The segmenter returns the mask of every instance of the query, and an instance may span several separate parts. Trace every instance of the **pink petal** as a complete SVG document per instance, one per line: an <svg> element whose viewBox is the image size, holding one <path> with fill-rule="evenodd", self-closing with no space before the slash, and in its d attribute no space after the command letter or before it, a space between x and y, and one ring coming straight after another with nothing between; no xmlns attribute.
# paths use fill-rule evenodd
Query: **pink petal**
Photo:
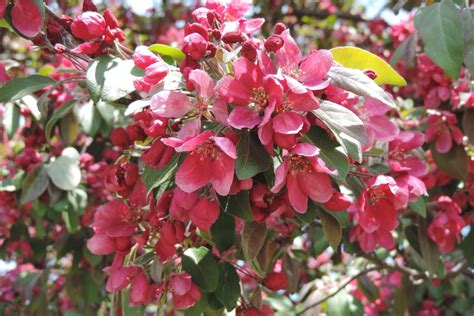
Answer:
<svg viewBox="0 0 474 316"><path fill-rule="evenodd" d="M170 281L171 287L173 292L179 295L183 295L187 293L191 288L192 281L191 279L191 275L182 273L171 278L171 283Z"/></svg>
<svg viewBox="0 0 474 316"><path fill-rule="evenodd" d="M287 184L287 188L289 200L291 205L296 211L300 213L304 213L307 211L308 195L301 189L299 184L298 179L303 173L300 173L296 175L288 175Z"/></svg>
<svg viewBox="0 0 474 316"><path fill-rule="evenodd" d="M420 159L416 157L412 156L413 157L408 157L403 160L399 163L404 167L404 170L407 170L409 174L414 176L416 177L420 177L426 175L428 172L428 168L425 162Z"/></svg>
<svg viewBox="0 0 474 316"><path fill-rule="evenodd" d="M221 125L228 126L228 122L227 121L228 117L227 108L226 102L220 99L219 99L210 107L210 111L214 116L217 122L221 124Z"/></svg>
<svg viewBox="0 0 474 316"><path fill-rule="evenodd" d="M218 147L228 156L236 160L237 156L235 144L228 138L226 137L218 137L216 136L212 138Z"/></svg>
<svg viewBox="0 0 474 316"><path fill-rule="evenodd" d="M449 130L447 130L437 137L435 147L436 145L436 150L441 153L445 153L449 152L452 146L452 138L450 132L449 134Z"/></svg>
<svg viewBox="0 0 474 316"><path fill-rule="evenodd" d="M196 153L190 153L184 160L180 166L175 176L175 180L178 187L185 192L191 193L203 187L209 183L211 178L212 171L212 161L209 159L201 159L201 155Z"/></svg>
<svg viewBox="0 0 474 316"><path fill-rule="evenodd" d="M258 129L258 134L259 138L263 145L267 145L271 143L273 139L273 130L271 122L268 123L263 125L261 125Z"/></svg>
<svg viewBox="0 0 474 316"><path fill-rule="evenodd" d="M296 134L302 130L304 123L302 117L298 114L294 112L286 111L278 114L272 119L273 125L273 130L278 133L285 134Z"/></svg>
<svg viewBox="0 0 474 316"><path fill-rule="evenodd" d="M233 67L235 78L247 87L247 89L251 89L257 87L261 85L263 80L263 75L258 66L248 60L247 58L242 57L233 63Z"/></svg>
<svg viewBox="0 0 474 316"><path fill-rule="evenodd" d="M222 99L223 99L227 102L237 105L246 106L249 104L252 97L250 89L251 87L244 86L240 81L230 76L225 76L217 82L216 91Z"/></svg>
<svg viewBox="0 0 474 316"><path fill-rule="evenodd" d="M287 29L280 34L284 40L284 45L276 53L276 59L279 66L283 68L289 73L293 70L297 69L298 64L302 58L300 49L292 37L291 37L289 29Z"/></svg>
<svg viewBox="0 0 474 316"><path fill-rule="evenodd" d="M199 69L196 69L191 71L189 75L189 79L193 84L196 90L197 96L201 97L206 99L214 96L214 82L212 78L206 72Z"/></svg>
<svg viewBox="0 0 474 316"><path fill-rule="evenodd" d="M186 121L181 127L181 128L177 134L177 138L184 139L191 138L196 136L200 133L201 129L201 120L200 118L197 118Z"/></svg>
<svg viewBox="0 0 474 316"><path fill-rule="evenodd" d="M291 108L297 111L304 111L309 112L311 111L319 108L319 103L315 97L314 96L312 92L300 94L293 93L292 91L288 91L287 96L287 98L290 104L291 104Z"/></svg>
<svg viewBox="0 0 474 316"><path fill-rule="evenodd" d="M153 112L161 116L169 118L180 118L190 111L193 107L186 95L180 92L172 91L162 91L152 97L150 107Z"/></svg>
<svg viewBox="0 0 474 316"><path fill-rule="evenodd" d="M371 116L377 116L384 115L387 111L391 110L389 106L375 99L371 98L366 98L364 105L365 110L369 112Z"/></svg>
<svg viewBox="0 0 474 316"><path fill-rule="evenodd" d="M211 182L214 189L219 195L224 196L228 195L233 181L234 175L234 165L235 163L233 159L225 155L221 155L220 157L212 162L212 169Z"/></svg>
<svg viewBox="0 0 474 316"><path fill-rule="evenodd" d="M230 114L227 121L233 127L237 129L249 128L249 129L253 128L260 123L261 120L259 114L251 109L246 107L236 107Z"/></svg>
<svg viewBox="0 0 474 316"><path fill-rule="evenodd" d="M33 0L17 0L14 5L11 11L11 17L13 26L23 35L27 37L35 37L41 30L43 22L40 10Z"/></svg>
<svg viewBox="0 0 474 316"><path fill-rule="evenodd" d="M300 65L300 69L302 72L302 74L299 78L300 81L304 83L307 87L312 88L316 88L326 77L328 72L332 65L332 55L329 51L325 50L318 50L312 52L307 56L303 60Z"/></svg>
<svg viewBox="0 0 474 316"><path fill-rule="evenodd" d="M0 85L5 83L9 81L11 79L7 72L5 67L3 63L0 60ZM2 15L1 8L1 3L0 5L0 20ZM0 2L2 1L4 0L0 0Z"/></svg>
<svg viewBox="0 0 474 316"><path fill-rule="evenodd" d="M92 238L87 241L87 246L91 253L98 255L107 255L113 253L116 249L116 245L115 240L109 237L105 234L95 234Z"/></svg>
<svg viewBox="0 0 474 316"><path fill-rule="evenodd" d="M331 198L333 194L333 190L332 186L331 181L328 175L317 172L303 172L298 174L298 179L299 187L315 202L323 203L327 202Z"/></svg>
<svg viewBox="0 0 474 316"><path fill-rule="evenodd" d="M206 130L206 131L192 138L188 139L184 142L178 147L176 147L176 151L179 152L191 151L195 149L200 145L207 141L213 134L213 132L209 130Z"/></svg>
<svg viewBox="0 0 474 316"><path fill-rule="evenodd" d="M5 3L9 0L0 0L0 19L2 19L6 8L6 4L8 3Z"/></svg>
<svg viewBox="0 0 474 316"><path fill-rule="evenodd" d="M283 163L278 166L275 172L275 181L273 187L271 188L271 192L276 193L277 193L282 189L286 182L287 174L287 161L286 159Z"/></svg>
<svg viewBox="0 0 474 316"><path fill-rule="evenodd" d="M192 223L200 229L206 231L208 231L218 218L220 213L219 205L215 201L211 201L206 199L201 199L192 209L190 212L190 216Z"/></svg>
<svg viewBox="0 0 474 316"><path fill-rule="evenodd" d="M367 129L371 129L374 133L377 140L382 141L390 141L396 138L399 133L399 129L397 125L384 116L371 116L368 121L364 122Z"/></svg>
<svg viewBox="0 0 474 316"><path fill-rule="evenodd" d="M317 147L308 143L299 143L292 149L291 153L293 153L302 156L308 157L312 157L318 155L320 151Z"/></svg>

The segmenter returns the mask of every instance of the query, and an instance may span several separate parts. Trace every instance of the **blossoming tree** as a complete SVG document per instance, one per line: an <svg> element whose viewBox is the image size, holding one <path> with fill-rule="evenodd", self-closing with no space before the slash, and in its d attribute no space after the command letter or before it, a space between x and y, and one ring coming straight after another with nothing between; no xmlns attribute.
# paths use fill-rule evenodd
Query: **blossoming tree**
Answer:
<svg viewBox="0 0 474 316"><path fill-rule="evenodd" d="M405 22L390 26L378 18L369 21L343 1L298 2L286 1L208 1L202 5L162 4L162 23L156 26L153 18L134 16L117 5L102 9L89 0L72 7L68 1L0 0L0 13L5 57L0 64L0 107L2 144L0 148L0 250L1 258L13 267L1 275L0 309L5 315L92 314L131 315L159 314L212 315L290 315L469 314L474 312L474 234L471 230L474 201L473 127L474 19L469 2L443 0L418 6Z"/></svg>

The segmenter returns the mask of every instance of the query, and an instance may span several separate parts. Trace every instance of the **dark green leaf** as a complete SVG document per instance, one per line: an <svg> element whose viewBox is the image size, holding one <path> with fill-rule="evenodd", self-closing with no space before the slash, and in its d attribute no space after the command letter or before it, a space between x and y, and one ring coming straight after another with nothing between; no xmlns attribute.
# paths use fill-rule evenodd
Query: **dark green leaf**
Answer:
<svg viewBox="0 0 474 316"><path fill-rule="evenodd" d="M215 292L216 297L225 307L229 311L233 310L236 306L241 293L240 286L240 280L238 275L234 267L228 263L222 262L218 264L219 274L219 283Z"/></svg>
<svg viewBox="0 0 474 316"><path fill-rule="evenodd" d="M239 218L243 219L247 221L252 221L253 217L250 206L249 195L249 191L243 190L236 194L226 197L218 197L221 204L221 208L227 213Z"/></svg>
<svg viewBox="0 0 474 316"><path fill-rule="evenodd" d="M371 302L373 302L377 299L379 295L379 291L377 287L374 284L367 276L368 275L361 275L357 280L358 287Z"/></svg>
<svg viewBox="0 0 474 316"><path fill-rule="evenodd" d="M463 115L462 122L462 126L464 134L469 140L470 143L474 145L474 109L472 108L467 108L464 113ZM473 46L473 50L474 52L474 48Z"/></svg>
<svg viewBox="0 0 474 316"><path fill-rule="evenodd" d="M219 217L216 222L212 225L211 229L212 239L216 246L221 252L226 250L230 248L234 244L235 238L235 219L230 215L224 212L221 212Z"/></svg>
<svg viewBox="0 0 474 316"><path fill-rule="evenodd" d="M462 19L459 11L453 3L449 1L443 1L440 3L436 3L420 9L415 16L415 27L421 34L424 45L424 49L428 56L432 58L435 63L446 71L449 76L454 79L458 79L463 60L464 44L464 31Z"/></svg>
<svg viewBox="0 0 474 316"><path fill-rule="evenodd" d="M365 128L363 122L351 111L340 105L327 101L320 102L320 108L312 112L331 130L338 141L342 146L347 154L354 158L360 163L363 159L361 146L366 143L367 139ZM338 163L342 165L342 158L339 156Z"/></svg>
<svg viewBox="0 0 474 316"><path fill-rule="evenodd" d="M182 260L183 269L192 276L192 280L205 292L214 292L217 287L219 279L219 273L217 263L210 250L205 247L201 247L197 248L191 248L186 250L183 255Z"/></svg>
<svg viewBox="0 0 474 316"><path fill-rule="evenodd" d="M408 205L410 209L424 218L426 218L426 205L424 197L420 196L416 201L411 202L410 201Z"/></svg>
<svg viewBox="0 0 474 316"><path fill-rule="evenodd" d="M421 217L418 217L418 235L420 248L422 257L426 267L425 267L430 274L430 277L433 277L438 272L441 261L440 260L440 255L439 251L437 247L432 240L428 237L427 233L428 225L427 221Z"/></svg>
<svg viewBox="0 0 474 316"><path fill-rule="evenodd" d="M71 207L68 207L67 209L62 212L62 217L68 232L73 233L77 232L78 228L80 227L79 216Z"/></svg>
<svg viewBox="0 0 474 316"><path fill-rule="evenodd" d="M454 178L462 180L466 180L468 173L468 163L469 159L462 145L453 144L452 148L449 152L444 154L437 152L434 145L431 146L431 150L433 158L438 168Z"/></svg>
<svg viewBox="0 0 474 316"><path fill-rule="evenodd" d="M163 56L169 56L179 63L183 60L185 56L183 52L178 48L172 47L167 45L159 44L154 44L149 47L149 50L153 52L157 53Z"/></svg>
<svg viewBox="0 0 474 316"><path fill-rule="evenodd" d="M360 70L337 66L331 68L328 74L331 80L331 84L360 96L375 99L393 108L397 107L394 100L379 86L371 79Z"/></svg>
<svg viewBox="0 0 474 316"><path fill-rule="evenodd" d="M390 60L390 65L394 66L401 60L405 63L403 64L407 66L412 69L415 65L416 59L416 33L413 33L407 38L397 47Z"/></svg>
<svg viewBox="0 0 474 316"><path fill-rule="evenodd" d="M469 234L462 241L460 246L463 252L464 256L469 264L470 268L474 268L474 227L471 225Z"/></svg>
<svg viewBox="0 0 474 316"><path fill-rule="evenodd" d="M246 131L240 134L240 139L237 145L237 158L235 162L235 170L236 174L239 179L247 179L267 170L273 166L272 160L255 134Z"/></svg>
<svg viewBox="0 0 474 316"><path fill-rule="evenodd" d="M318 214L327 240L329 244L336 252L342 240L342 227L338 220L330 214L318 208Z"/></svg>
<svg viewBox="0 0 474 316"><path fill-rule="evenodd" d="M52 85L56 83L56 81L50 78L44 76L38 75L32 75L32 76L14 79L10 81L6 84L0 88L0 102L6 102L16 100L33 93L45 87Z"/></svg>
<svg viewBox="0 0 474 316"><path fill-rule="evenodd" d="M464 9L462 13L464 29L464 63L468 69L471 74L471 76L474 75L474 19L472 11L469 9Z"/></svg>
<svg viewBox="0 0 474 316"><path fill-rule="evenodd" d="M45 127L45 135L48 142L50 142L51 134L54 127L60 119L64 118L67 114L71 113L73 109L76 102L76 100L70 100L72 101L65 102L60 108L53 112L52 116L51 117L47 123Z"/></svg>
<svg viewBox="0 0 474 316"><path fill-rule="evenodd" d="M180 155L176 153L167 164L163 168L159 169L155 169L150 167L146 165L142 176L146 186L148 192L156 188L169 181L173 177L174 173L178 167Z"/></svg>
<svg viewBox="0 0 474 316"><path fill-rule="evenodd" d="M418 231L416 225L410 225L406 227L404 231L405 232L405 236L409 243L412 248L419 254L421 254L420 243L419 244Z"/></svg>
<svg viewBox="0 0 474 316"><path fill-rule="evenodd" d="M243 229L242 234L242 239L241 243L243 252L246 260L249 262L257 257L265 242L267 234L267 229L265 224L261 224L257 222L253 221L254 222L246 222Z"/></svg>
<svg viewBox="0 0 474 316"><path fill-rule="evenodd" d="M4 112L2 123L4 128L8 136L10 140L16 132L19 126L20 118L20 111L18 106L17 106L13 103L7 103L5 106L5 114Z"/></svg>
<svg viewBox="0 0 474 316"><path fill-rule="evenodd" d="M35 168L32 172L28 173L26 177L23 182L23 185L20 199L20 203L24 204L33 200L39 197L46 189L48 187L49 181L47 172L43 165L39 165L39 166Z"/></svg>

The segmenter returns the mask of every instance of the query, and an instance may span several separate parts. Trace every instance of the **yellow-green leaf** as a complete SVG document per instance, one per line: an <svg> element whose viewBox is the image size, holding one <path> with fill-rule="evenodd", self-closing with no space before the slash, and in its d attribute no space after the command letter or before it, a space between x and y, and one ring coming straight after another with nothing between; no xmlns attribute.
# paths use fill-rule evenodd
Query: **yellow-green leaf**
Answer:
<svg viewBox="0 0 474 316"><path fill-rule="evenodd" d="M378 84L388 84L398 86L406 86L406 82L404 78L397 73L386 61L374 54L362 49L355 47L348 46L346 47L336 47L330 50L335 61L345 67L362 70L369 69L375 71L377 75L375 82Z"/></svg>

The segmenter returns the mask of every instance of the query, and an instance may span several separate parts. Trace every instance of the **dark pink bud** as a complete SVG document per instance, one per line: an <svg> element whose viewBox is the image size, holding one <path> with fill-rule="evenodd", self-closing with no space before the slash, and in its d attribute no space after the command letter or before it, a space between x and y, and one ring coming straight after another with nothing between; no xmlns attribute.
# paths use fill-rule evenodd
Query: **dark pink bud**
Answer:
<svg viewBox="0 0 474 316"><path fill-rule="evenodd" d="M200 34L203 38L207 40L208 38L208 34L207 29L201 24L197 23L193 23L191 24L187 24L185 28L185 35L190 35L188 34L196 33Z"/></svg>
<svg viewBox="0 0 474 316"><path fill-rule="evenodd" d="M377 74L374 70L368 69L367 69L363 71L370 79L375 80L377 78Z"/></svg>
<svg viewBox="0 0 474 316"><path fill-rule="evenodd" d="M93 2L92 0L84 0L83 2L82 11L85 12L90 11L97 12L97 8Z"/></svg>
<svg viewBox="0 0 474 316"><path fill-rule="evenodd" d="M282 23L280 22L276 24L274 28L274 33L279 35L284 31L286 30L286 26Z"/></svg>
<svg viewBox="0 0 474 316"><path fill-rule="evenodd" d="M228 32L222 36L222 41L227 44L232 44L241 42L245 39L240 31L231 31L233 32Z"/></svg>
<svg viewBox="0 0 474 316"><path fill-rule="evenodd" d="M182 51L187 55L188 55L193 58L193 59L198 60L202 58L206 55L207 51L207 48L208 44L205 38L203 38L200 34L196 33L193 33L186 36L183 41L184 43Z"/></svg>
<svg viewBox="0 0 474 316"><path fill-rule="evenodd" d="M279 50L284 44L284 40L283 39L280 35L276 34L273 34L266 40L264 45L266 50L269 52L275 52Z"/></svg>
<svg viewBox="0 0 474 316"><path fill-rule="evenodd" d="M242 44L241 55L248 59L249 61L253 62L256 60L257 54L257 50L254 44L250 41L247 41Z"/></svg>
<svg viewBox="0 0 474 316"><path fill-rule="evenodd" d="M126 148L132 145L134 143L133 142L130 138L127 132L124 128L120 127L113 129L110 135L110 138L113 144L117 146L122 148Z"/></svg>
<svg viewBox="0 0 474 316"><path fill-rule="evenodd" d="M271 290L273 291L277 291L285 288L287 284L288 280L286 274L282 272L270 272L266 277L264 281L265 286Z"/></svg>
<svg viewBox="0 0 474 316"><path fill-rule="evenodd" d="M100 37L104 34L106 27L106 22L103 16L96 12L88 11L73 19L75 20L71 25L71 30L74 36L81 39L86 40L92 40L96 39Z"/></svg>
<svg viewBox="0 0 474 316"><path fill-rule="evenodd" d="M103 14L106 24L106 25L112 29L114 28L118 28L119 26L118 21L110 9L106 9Z"/></svg>

